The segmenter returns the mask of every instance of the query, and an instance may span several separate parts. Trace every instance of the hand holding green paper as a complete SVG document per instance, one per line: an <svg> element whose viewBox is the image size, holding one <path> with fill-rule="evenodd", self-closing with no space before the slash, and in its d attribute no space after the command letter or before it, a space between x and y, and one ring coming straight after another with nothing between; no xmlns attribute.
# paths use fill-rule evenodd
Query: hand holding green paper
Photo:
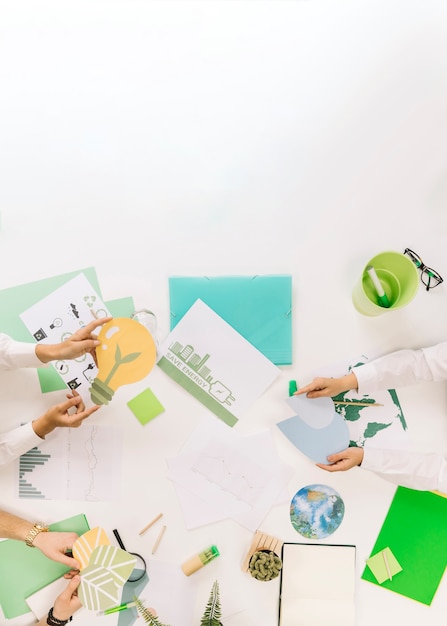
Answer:
<svg viewBox="0 0 447 626"><path fill-rule="evenodd" d="M79 538L73 546L73 554L80 564L81 568L81 580L78 590L78 596L81 603L84 607L91 610L102 611L119 604L121 590L136 565L136 558L122 549L111 546L105 531L99 527L89 531Z"/></svg>

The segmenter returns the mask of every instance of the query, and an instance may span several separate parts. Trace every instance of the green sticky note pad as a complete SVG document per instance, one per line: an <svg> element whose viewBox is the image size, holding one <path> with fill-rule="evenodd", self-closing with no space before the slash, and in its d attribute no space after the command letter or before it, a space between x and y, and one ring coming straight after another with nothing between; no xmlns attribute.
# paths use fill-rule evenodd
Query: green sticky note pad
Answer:
<svg viewBox="0 0 447 626"><path fill-rule="evenodd" d="M25 614L30 611L25 599L64 575L70 568L62 564L49 559L40 550L28 547L24 542L10 539L0 542L0 602L5 618L10 619ZM81 514L49 526L51 531L76 532L79 536L90 530L85 515Z"/></svg>
<svg viewBox="0 0 447 626"><path fill-rule="evenodd" d="M402 571L402 568L391 550L387 547L368 559L366 562L376 578L379 584L382 584L385 580L389 580L398 573Z"/></svg>
<svg viewBox="0 0 447 626"><path fill-rule="evenodd" d="M163 406L149 387L134 398L127 403L127 404L138 420L142 425L146 424L165 410Z"/></svg>

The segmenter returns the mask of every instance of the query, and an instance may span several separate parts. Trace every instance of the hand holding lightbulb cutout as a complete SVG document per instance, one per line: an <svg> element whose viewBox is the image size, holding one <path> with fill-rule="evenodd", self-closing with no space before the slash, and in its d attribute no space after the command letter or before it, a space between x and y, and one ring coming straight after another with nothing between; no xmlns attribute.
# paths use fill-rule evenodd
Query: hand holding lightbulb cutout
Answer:
<svg viewBox="0 0 447 626"><path fill-rule="evenodd" d="M98 369L98 374L91 386L90 391L92 402L97 405L108 404L119 387L141 380L150 372L156 362L156 346L153 338L149 331L137 321L127 318L115 318L103 326L98 336L101 345L96 349Z"/></svg>

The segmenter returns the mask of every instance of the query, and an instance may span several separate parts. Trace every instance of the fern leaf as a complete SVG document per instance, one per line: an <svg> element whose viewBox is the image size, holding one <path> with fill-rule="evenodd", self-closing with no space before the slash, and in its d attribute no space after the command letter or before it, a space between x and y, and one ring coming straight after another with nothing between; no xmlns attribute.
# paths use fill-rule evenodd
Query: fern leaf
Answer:
<svg viewBox="0 0 447 626"><path fill-rule="evenodd" d="M213 584L210 594L208 602L201 620L200 626L221 626L220 620L221 616L220 595L218 581L216 580Z"/></svg>
<svg viewBox="0 0 447 626"><path fill-rule="evenodd" d="M136 607L138 612L149 626L170 626L160 622L156 616L148 609L144 606L140 599L134 596L134 600L136 603Z"/></svg>

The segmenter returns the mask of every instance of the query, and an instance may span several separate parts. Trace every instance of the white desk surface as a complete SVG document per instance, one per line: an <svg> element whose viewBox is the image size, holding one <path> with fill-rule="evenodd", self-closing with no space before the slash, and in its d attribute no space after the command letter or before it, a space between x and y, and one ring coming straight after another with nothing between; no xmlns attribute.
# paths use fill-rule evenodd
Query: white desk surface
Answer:
<svg viewBox="0 0 447 626"><path fill-rule="evenodd" d="M283 409L289 378L304 384L314 369L362 353L379 354L403 347L420 347L446 339L447 286L420 292L408 307L373 319L360 315L351 303L351 291L366 261L380 250L412 248L447 278L447 4L442 0L247 2L43 1L2 0L0 7L0 130L0 220L0 289L89 266L95 266L105 299L133 295L137 307L149 307L157 313L161 340L169 332L169 275L293 274L293 366L281 367L281 375L235 427L245 434L272 427L280 455L295 468L288 486L290 497L303 485L321 481L334 487L345 499L346 517L330 541L357 545L356 626L401 623L411 626L445 624L447 580L442 582L430 608L359 579L396 487L363 470L329 475L292 449L274 426ZM146 380L121 390L111 406L103 409L91 420L125 427L125 453L122 466L123 496L120 502L20 501L14 496L15 472L11 465L0 472L1 507L28 518L54 521L84 511L91 526L117 527L129 548L149 554L154 534L139 537L137 533L159 510L164 512L168 530L154 559L178 563L213 542L223 555L194 576L197 625L214 579L221 581L223 610L228 597L245 607L242 625L275 626L277 619L278 582L261 584L240 571L253 534L230 520L186 531L171 481L167 480L165 458L178 452L206 410L157 368ZM414 448L445 451L447 443L446 384L433 384L398 390ZM64 394L41 395L34 371L1 373L2 429L37 416ZM148 384L166 407L165 413L143 428L123 406ZM261 529L290 542L301 539L289 523L288 502L271 509Z"/></svg>

